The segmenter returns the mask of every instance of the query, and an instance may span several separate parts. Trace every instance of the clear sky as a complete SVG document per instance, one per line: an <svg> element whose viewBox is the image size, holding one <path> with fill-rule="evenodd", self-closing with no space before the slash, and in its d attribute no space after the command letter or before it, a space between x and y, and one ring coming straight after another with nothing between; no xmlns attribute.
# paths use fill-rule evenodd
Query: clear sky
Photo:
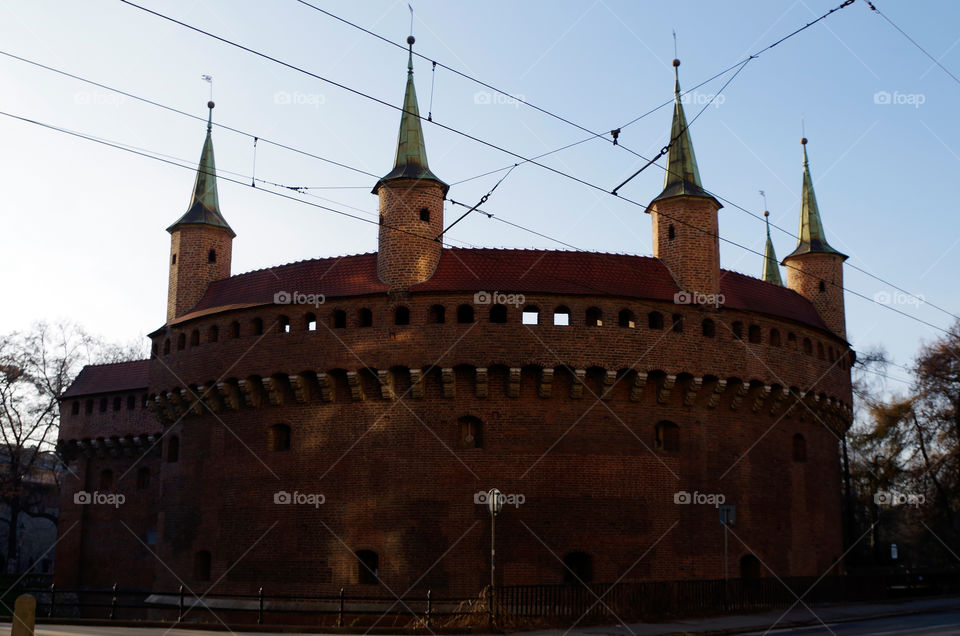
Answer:
<svg viewBox="0 0 960 636"><path fill-rule="evenodd" d="M886 296L897 309L944 328L954 319L929 303L960 314L956 176L960 168L959 85L860 0L751 61L691 128L704 187L760 215L764 189L774 228L773 239L780 258L795 247L801 178L801 120L805 121L813 179L828 238L854 265L926 298L923 304L897 294L895 289L847 266L846 287L869 298ZM616 128L672 98L673 30L678 34L681 86L691 87L839 5L839 0L723 2L451 2L415 1L416 51L598 132ZM115 340L131 340L162 326L165 316L169 235L163 230L186 210L194 176L191 171L0 116L0 255L5 311L0 312L0 332L26 327L35 320L69 318ZM209 88L200 75L214 76L215 121L379 175L392 168L399 112L112 0L79 3L24 0L0 2L0 49L204 117ZM266 2L141 0L151 8L399 106L406 72L406 53L293 0ZM205 124L0 55L0 110L196 164ZM587 250L650 255L650 218L640 208L527 163L513 171L483 208L497 215ZM233 273L318 257L375 251L377 227L243 186L220 182L221 211L235 230ZM587 134L438 67L433 82L433 120L526 156L539 154L585 138ZM259 142L256 154L256 177L284 185L314 187L304 199L376 220L374 178ZM473 205L503 173L457 183L515 162L510 156L425 122L430 167L452 186L449 198ZM919 344L940 332L847 292L848 337L857 350L883 344L897 363L908 364ZM877 0L876 5L950 69L960 75L960 4L946 0L912 3ZM645 162L596 138L544 159L546 164L610 190ZM398 43L408 35L410 17L406 1L314 2ZM475 214L448 235L458 245L558 248L557 243ZM253 141L249 136L214 129L217 169L248 183L254 167ZM624 128L619 141L647 157L668 141L671 108L665 107ZM721 237L762 252L763 222L728 204L720 213ZM623 196L646 203L660 192L664 171L653 165L623 189ZM758 276L762 257L728 243L721 243L722 267ZM430 110L432 80L428 61L415 61L421 113ZM693 92L687 105L688 119L730 78L730 73ZM464 209L447 204L448 221Z"/></svg>

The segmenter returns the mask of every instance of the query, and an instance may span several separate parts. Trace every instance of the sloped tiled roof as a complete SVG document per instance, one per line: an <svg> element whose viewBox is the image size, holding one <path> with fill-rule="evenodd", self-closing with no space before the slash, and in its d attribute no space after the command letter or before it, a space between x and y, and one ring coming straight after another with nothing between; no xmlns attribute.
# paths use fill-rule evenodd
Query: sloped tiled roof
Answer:
<svg viewBox="0 0 960 636"><path fill-rule="evenodd" d="M660 259L629 255L568 251L452 248L444 250L437 269L429 280L411 288L412 292L488 292L602 295L672 302L679 289ZM283 291L325 295L328 299L386 293L389 287L378 279L375 252L359 255L309 260L243 274L211 283L203 297L189 313L179 318L176 323L232 308L272 304L276 293ZM724 305L729 308L762 313L797 321L819 329L827 329L811 303L794 291L739 273L721 270L721 291L725 297Z"/></svg>
<svg viewBox="0 0 960 636"><path fill-rule="evenodd" d="M110 392L128 391L147 388L148 384L149 360L138 360L111 364L89 365L84 367L62 397L69 398L86 395Z"/></svg>

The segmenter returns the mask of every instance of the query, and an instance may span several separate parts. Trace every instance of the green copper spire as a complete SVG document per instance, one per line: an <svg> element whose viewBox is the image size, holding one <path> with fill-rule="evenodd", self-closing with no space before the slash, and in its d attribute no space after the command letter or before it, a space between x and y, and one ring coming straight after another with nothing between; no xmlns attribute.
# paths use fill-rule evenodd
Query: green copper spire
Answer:
<svg viewBox="0 0 960 636"><path fill-rule="evenodd" d="M822 224L810 173L806 145L808 140L804 137L801 141L803 148L803 174L800 225L798 233L798 243L796 249L783 260L809 253L819 253L836 254L846 260L847 256L837 251L828 244Z"/></svg>
<svg viewBox="0 0 960 636"><path fill-rule="evenodd" d="M192 197L188 211L166 230L171 233L180 226L191 224L203 224L226 228L232 236L236 236L233 231L220 213L216 180L216 171L212 141L212 111L215 103L211 101L208 104L209 112L206 137L204 143L199 164Z"/></svg>
<svg viewBox="0 0 960 636"><path fill-rule="evenodd" d="M395 166L390 172L379 180L373 190L374 195L384 182L400 179L425 179L434 181L440 184L445 194L449 187L429 170L413 75L412 48L415 38L411 35L407 39L410 49L408 61L408 73L399 131Z"/></svg>
<svg viewBox="0 0 960 636"><path fill-rule="evenodd" d="M680 196L691 196L712 199L716 199L702 189L698 167L690 134L681 99L678 72L680 61L676 59L672 61L675 71L675 103L671 130L666 173L663 191L653 201Z"/></svg>
<svg viewBox="0 0 960 636"><path fill-rule="evenodd" d="M764 262L762 275L762 279L767 282L782 286L783 284L775 252L770 233L769 216L769 212L765 210L764 214L766 225L766 242L764 256Z"/></svg>

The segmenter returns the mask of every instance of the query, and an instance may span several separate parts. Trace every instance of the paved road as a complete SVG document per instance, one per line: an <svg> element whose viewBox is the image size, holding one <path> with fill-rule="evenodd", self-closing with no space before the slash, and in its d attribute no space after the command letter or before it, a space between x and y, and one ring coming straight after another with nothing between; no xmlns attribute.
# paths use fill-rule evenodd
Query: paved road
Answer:
<svg viewBox="0 0 960 636"><path fill-rule="evenodd" d="M960 635L960 611L946 613L917 615L846 623L827 623L827 626L787 629L776 629L769 632L759 631L748 633L754 635L767 633L771 635L807 636L831 634L838 636L873 636L906 634L917 635Z"/></svg>

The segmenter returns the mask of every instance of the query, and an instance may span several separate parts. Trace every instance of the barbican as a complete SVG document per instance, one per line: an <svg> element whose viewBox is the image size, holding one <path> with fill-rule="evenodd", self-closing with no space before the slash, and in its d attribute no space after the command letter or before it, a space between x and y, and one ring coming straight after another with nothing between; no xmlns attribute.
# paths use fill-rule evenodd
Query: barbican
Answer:
<svg viewBox="0 0 960 636"><path fill-rule="evenodd" d="M151 334L150 359L84 368L62 399L58 449L69 465L59 523L57 587L162 590L216 584L213 594L255 594L261 586L281 594L372 594L378 586L474 596L489 583L489 489L499 488L504 509L497 518L497 585L708 579L767 576L760 563L782 576L815 576L828 571L842 553L839 438L851 422L851 351L845 336L842 255L826 242L803 141L800 233L796 249L784 259L785 283L768 232L762 276L756 278L720 268L717 200L702 186L677 82L665 184L647 209L652 223L653 257L565 251L445 248L440 241L448 186L429 167L413 78L412 43L394 167L373 186L381 214L377 252L304 261L240 274L231 273L232 230L219 204L211 127L208 123L190 206L171 226L167 320ZM735 506L736 536L725 556L716 507ZM123 494L123 506L77 505L77 491Z"/></svg>

